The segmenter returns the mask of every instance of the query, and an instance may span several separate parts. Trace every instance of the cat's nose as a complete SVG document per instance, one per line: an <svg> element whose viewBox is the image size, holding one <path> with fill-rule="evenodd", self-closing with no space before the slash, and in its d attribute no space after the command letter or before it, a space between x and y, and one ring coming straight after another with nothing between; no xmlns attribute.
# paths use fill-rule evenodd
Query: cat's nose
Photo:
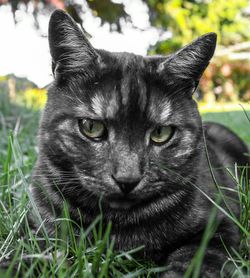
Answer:
<svg viewBox="0 0 250 278"><path fill-rule="evenodd" d="M112 174L113 179L117 182L116 183L124 195L126 195L130 193L139 183L140 182L140 178L138 177L117 177L113 175Z"/></svg>

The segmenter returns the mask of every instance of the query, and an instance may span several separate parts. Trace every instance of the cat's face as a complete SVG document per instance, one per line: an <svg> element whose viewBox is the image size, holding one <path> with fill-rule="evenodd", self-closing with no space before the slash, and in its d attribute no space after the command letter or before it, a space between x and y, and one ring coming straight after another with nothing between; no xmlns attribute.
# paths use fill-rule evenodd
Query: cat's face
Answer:
<svg viewBox="0 0 250 278"><path fill-rule="evenodd" d="M50 43L55 80L50 89L47 103L40 129L41 146L57 172L65 181L60 188L66 196L74 195L83 202L87 192L97 197L103 196L106 203L113 209L121 209L132 208L137 205L155 198L161 198L172 194L180 196L190 189L185 184L185 180L195 179L195 166L198 162L202 137L201 121L192 94L214 51L216 37L213 33L203 37L176 54L166 57L144 57L126 53L113 53L94 49L84 37L70 18L58 10L52 17L50 24ZM66 182L68 178L72 183Z"/></svg>

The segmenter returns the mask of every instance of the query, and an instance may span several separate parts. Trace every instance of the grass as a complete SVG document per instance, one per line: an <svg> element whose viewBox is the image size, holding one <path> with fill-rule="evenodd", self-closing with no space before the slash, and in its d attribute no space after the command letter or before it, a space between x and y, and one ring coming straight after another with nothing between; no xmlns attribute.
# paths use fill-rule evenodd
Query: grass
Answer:
<svg viewBox="0 0 250 278"><path fill-rule="evenodd" d="M164 269L155 266L150 262L143 262L135 259L135 254L138 250L117 253L113 249L114 242L109 237L112 226L111 224L103 231L101 214L86 230L80 225L77 240L75 233L75 224L69 218L68 209L66 203L60 222L61 229L56 231L55 237L50 237L43 231L43 238L35 237L28 222L28 215L29 207L34 205L28 191L28 187L30 183L32 170L37 154L37 141L36 137L40 112L32 110L20 105L11 103L5 93L0 93L0 231L0 261L3 267L6 259L11 258L5 268L0 269L0 277L14 277L19 275L23 277L99 277L154 277ZM235 266L232 277L242 277L250 274L250 185L247 171L240 177L232 175L238 185L238 191L241 208L241 214L240 219L235 219L230 213L225 211L240 228L241 234L241 243L238 250L234 252L234 256L229 258L227 263L232 262ZM244 140L250 144L249 123L242 111L218 113L207 113L203 115L205 120L221 122L227 125L237 132ZM205 248L214 230L213 222L214 212L221 207L215 203L215 208L212 212L201 245L191 263L185 277L199 277L199 272ZM44 245L41 251L41 242Z"/></svg>

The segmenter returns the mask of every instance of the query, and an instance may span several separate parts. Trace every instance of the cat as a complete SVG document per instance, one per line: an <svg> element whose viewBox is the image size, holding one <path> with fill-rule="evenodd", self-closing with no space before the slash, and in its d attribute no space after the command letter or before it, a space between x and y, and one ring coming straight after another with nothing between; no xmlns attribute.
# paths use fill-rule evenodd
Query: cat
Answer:
<svg viewBox="0 0 250 278"><path fill-rule="evenodd" d="M104 225L111 221L116 250L128 250L143 245L141 257L169 267L162 277L182 277L198 248L213 205L211 201L216 199L217 193L215 182L226 187L235 187L235 183L224 168L236 164L246 166L248 149L238 136L224 126L213 123L202 123L193 95L201 77L214 53L216 45L216 33L205 34L175 53L167 56L142 56L129 53L110 52L93 48L71 17L61 10L56 10L51 17L49 25L49 42L54 80L48 91L48 100L41 120L39 132L39 155L34 171L31 192L48 232L53 234L55 218L60 216L64 199L68 202L72 219L78 222L80 212L87 227L100 213L98 204L101 198ZM223 245L237 249L239 242L239 233L237 228L227 216L218 210L216 221L218 227L208 245L201 269L201 277L219 277L220 269L228 256ZM236 215L240 215L238 206L228 198L229 205ZM224 190L228 197L236 197L228 190ZM210 170L209 161L213 168L213 176Z"/></svg>

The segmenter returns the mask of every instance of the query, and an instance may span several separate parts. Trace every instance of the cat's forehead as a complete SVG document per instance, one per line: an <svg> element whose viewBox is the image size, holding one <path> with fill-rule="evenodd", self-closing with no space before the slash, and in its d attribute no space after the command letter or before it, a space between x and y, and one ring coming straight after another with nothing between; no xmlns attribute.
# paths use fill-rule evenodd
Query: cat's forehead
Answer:
<svg viewBox="0 0 250 278"><path fill-rule="evenodd" d="M172 112L171 102L166 91L164 93L164 87L157 85L152 74L151 75L152 68L144 57L138 55L127 53L111 53L108 57L104 57L106 68L106 72L98 81L94 82L96 84L89 93L89 102L91 109L99 118L110 119L116 119L122 116L132 119L142 117L151 121L159 123L166 121L169 116Z"/></svg>
<svg viewBox="0 0 250 278"><path fill-rule="evenodd" d="M171 55L163 57L164 56L145 56L137 55L133 53L123 52L110 52L102 50L97 50L100 55L103 67L104 73L106 70L109 71L118 72L124 76L135 75L150 76L156 80L159 76L159 69L162 63L166 64Z"/></svg>

